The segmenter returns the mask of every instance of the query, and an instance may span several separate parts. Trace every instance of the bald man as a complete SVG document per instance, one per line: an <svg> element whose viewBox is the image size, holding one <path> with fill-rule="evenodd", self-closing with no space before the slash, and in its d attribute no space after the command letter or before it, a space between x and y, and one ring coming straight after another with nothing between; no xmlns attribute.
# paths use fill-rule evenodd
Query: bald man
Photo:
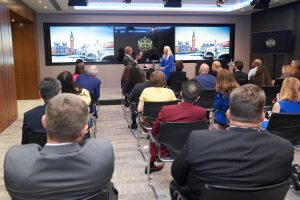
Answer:
<svg viewBox="0 0 300 200"><path fill-rule="evenodd" d="M199 71L199 75L194 78L199 84L201 86L202 90L208 90L215 89L216 81L216 77L213 76L209 74L209 66L205 63L203 63L200 67Z"/></svg>

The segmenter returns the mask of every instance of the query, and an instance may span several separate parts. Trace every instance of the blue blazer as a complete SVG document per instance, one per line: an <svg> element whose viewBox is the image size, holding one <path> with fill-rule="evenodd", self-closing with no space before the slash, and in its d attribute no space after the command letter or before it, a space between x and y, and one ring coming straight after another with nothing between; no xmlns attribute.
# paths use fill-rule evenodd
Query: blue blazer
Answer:
<svg viewBox="0 0 300 200"><path fill-rule="evenodd" d="M167 81L169 78L170 73L173 71L174 71L174 56L172 55L170 55L168 59L165 59L164 55L163 54L162 59L159 66L161 67L165 67L164 70L161 71L165 74L166 78Z"/></svg>
<svg viewBox="0 0 300 200"><path fill-rule="evenodd" d="M98 101L98 100L100 97L100 89L101 81L97 78L93 76L85 74L82 74L77 78L76 82L77 86L78 86L82 88L86 89L91 93L93 93L94 97L94 101Z"/></svg>
<svg viewBox="0 0 300 200"><path fill-rule="evenodd" d="M214 108L220 111L216 111L215 116L215 121L220 124L222 125L226 125L227 123L227 119L225 113L226 113L228 108L229 108L229 97L224 96L223 93L219 92L216 92L214 102Z"/></svg>

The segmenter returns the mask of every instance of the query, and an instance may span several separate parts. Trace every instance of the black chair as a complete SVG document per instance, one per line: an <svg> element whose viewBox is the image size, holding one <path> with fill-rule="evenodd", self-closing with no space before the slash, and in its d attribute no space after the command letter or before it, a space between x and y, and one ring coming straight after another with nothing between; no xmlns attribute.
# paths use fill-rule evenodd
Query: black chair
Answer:
<svg viewBox="0 0 300 200"><path fill-rule="evenodd" d="M83 200L109 200L109 193L108 189L104 189L99 192L93 195L92 195L89 197L82 199Z"/></svg>
<svg viewBox="0 0 300 200"><path fill-rule="evenodd" d="M288 140L294 145L299 145L300 143L300 113L295 114L279 113L272 113L272 114L267 127L266 130L273 134L277 135L284 138Z"/></svg>
<svg viewBox="0 0 300 200"><path fill-rule="evenodd" d="M45 131L43 130L39 131L33 131L29 133L28 138L28 143L34 143L38 144L43 147L44 147L45 143L46 145L47 139L47 135Z"/></svg>
<svg viewBox="0 0 300 200"><path fill-rule="evenodd" d="M284 200L291 183L289 179L287 181L277 184L269 186L250 188L242 188L222 186L210 185L205 185L204 189L202 189L201 194L199 199L202 200ZM178 200L186 200L186 198L177 191L176 191L179 195L177 199Z"/></svg>
<svg viewBox="0 0 300 200"><path fill-rule="evenodd" d="M281 87L277 85L276 86L264 87L261 88L264 90L266 97L265 107L267 108L271 108L275 99L276 99L277 95L277 93L281 92L280 91L280 89Z"/></svg>
<svg viewBox="0 0 300 200"><path fill-rule="evenodd" d="M275 80L274 85L275 86L280 86L281 87L284 80L285 79L279 78Z"/></svg>
<svg viewBox="0 0 300 200"><path fill-rule="evenodd" d="M176 80L170 81L170 87L174 92L177 98L178 97L180 96L180 93L182 89L182 84L186 81L188 80L186 79L184 80Z"/></svg>
<svg viewBox="0 0 300 200"><path fill-rule="evenodd" d="M237 81L239 85L242 85L240 86L248 84L249 81L247 80L240 80L238 81Z"/></svg>
<svg viewBox="0 0 300 200"><path fill-rule="evenodd" d="M214 99L216 91L217 90L203 90L200 95L200 99L197 104L202 107L209 111L212 111L214 108Z"/></svg>

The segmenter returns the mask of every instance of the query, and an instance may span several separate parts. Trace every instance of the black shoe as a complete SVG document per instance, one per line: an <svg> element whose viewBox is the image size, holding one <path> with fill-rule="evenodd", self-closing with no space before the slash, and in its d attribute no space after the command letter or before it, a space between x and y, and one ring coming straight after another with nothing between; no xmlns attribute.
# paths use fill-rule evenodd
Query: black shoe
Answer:
<svg viewBox="0 0 300 200"><path fill-rule="evenodd" d="M150 173L152 173L157 171L161 171L163 169L164 165L165 164L163 164L159 166L153 165L155 166L150 167ZM148 166L146 166L145 169L145 174L147 174L148 170Z"/></svg>
<svg viewBox="0 0 300 200"><path fill-rule="evenodd" d="M128 126L128 128L136 130L138 127L139 126L135 123L133 123L133 124Z"/></svg>

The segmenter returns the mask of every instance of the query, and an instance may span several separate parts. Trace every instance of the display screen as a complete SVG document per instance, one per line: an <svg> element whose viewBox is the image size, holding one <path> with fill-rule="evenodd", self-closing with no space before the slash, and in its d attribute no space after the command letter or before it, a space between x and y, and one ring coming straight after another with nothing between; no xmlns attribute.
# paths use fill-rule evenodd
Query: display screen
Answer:
<svg viewBox="0 0 300 200"><path fill-rule="evenodd" d="M223 60L232 58L231 52L232 44L231 38L232 36L232 31L230 26L203 26L187 27L181 26L183 27L175 27L175 59L184 61L189 60Z"/></svg>
<svg viewBox="0 0 300 200"><path fill-rule="evenodd" d="M290 53L291 51L291 45L292 31L290 30L285 30L281 31L263 32L252 33L252 44L253 52L256 53L264 53L279 54Z"/></svg>
<svg viewBox="0 0 300 200"><path fill-rule="evenodd" d="M163 53L163 46L170 46L171 50L174 51L174 27L168 26L137 26L125 26L121 27L115 27L115 41L116 61L122 61L124 54L124 48L127 46L131 46L133 49L135 55L140 53L142 51L143 56L141 62L148 62L154 60L159 60Z"/></svg>
<svg viewBox="0 0 300 200"><path fill-rule="evenodd" d="M51 49L50 53L51 53L50 59L51 63L55 64L62 63L73 63L80 58L84 60L84 62L111 62L114 58L114 41L113 26L49 26L49 32Z"/></svg>

